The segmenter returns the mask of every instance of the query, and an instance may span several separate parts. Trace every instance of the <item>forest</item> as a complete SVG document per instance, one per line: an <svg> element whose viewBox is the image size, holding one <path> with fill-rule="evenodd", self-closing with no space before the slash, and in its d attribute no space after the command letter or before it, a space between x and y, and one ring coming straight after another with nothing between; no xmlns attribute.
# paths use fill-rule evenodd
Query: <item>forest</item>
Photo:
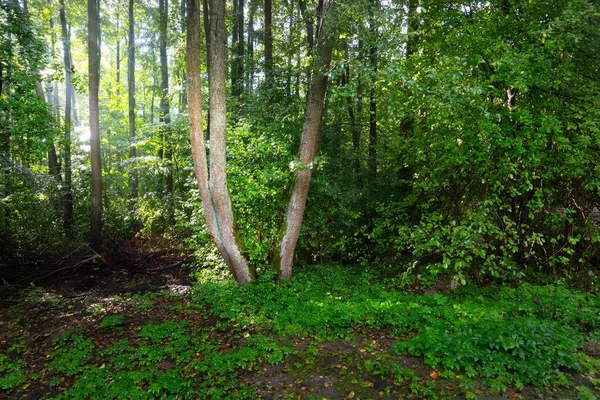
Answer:
<svg viewBox="0 0 600 400"><path fill-rule="evenodd" d="M600 8L599 0L46 0L0 0L0 398L205 399L577 398L594 400L600 396Z"/></svg>

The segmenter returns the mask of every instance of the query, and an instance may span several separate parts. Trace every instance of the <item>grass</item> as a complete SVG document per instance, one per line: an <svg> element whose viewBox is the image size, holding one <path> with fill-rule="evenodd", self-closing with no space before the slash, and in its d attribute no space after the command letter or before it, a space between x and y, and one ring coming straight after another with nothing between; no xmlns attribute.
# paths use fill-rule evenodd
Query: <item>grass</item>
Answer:
<svg viewBox="0 0 600 400"><path fill-rule="evenodd" d="M595 295L560 286L462 287L448 294L419 295L396 289L392 281L382 281L370 270L333 266L302 268L291 281L280 284L265 281L239 288L229 281L206 280L185 296L153 291L143 294L124 294L104 298L86 297L64 298L51 291L30 290L13 305L1 310L0 387L7 395L66 399L73 398L254 398L275 395L285 398L440 398L496 395L526 398L530 397L590 399L600 395L599 360L593 350L600 340L600 299Z"/></svg>

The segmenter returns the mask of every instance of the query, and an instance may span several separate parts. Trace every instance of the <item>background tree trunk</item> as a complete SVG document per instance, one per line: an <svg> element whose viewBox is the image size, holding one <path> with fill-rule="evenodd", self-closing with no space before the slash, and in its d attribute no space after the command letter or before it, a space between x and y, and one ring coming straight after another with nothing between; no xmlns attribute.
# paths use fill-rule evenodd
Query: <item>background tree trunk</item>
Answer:
<svg viewBox="0 0 600 400"><path fill-rule="evenodd" d="M265 81L268 86L272 83L273 61L273 47L272 24L272 0L264 0L264 55L265 59L264 64Z"/></svg>
<svg viewBox="0 0 600 400"><path fill-rule="evenodd" d="M376 20L374 13L378 10L379 6L378 0L373 0L373 5L370 14L369 26L371 37L371 42L369 50L369 57L371 69L371 78L369 94L369 132L368 155L369 172L371 183L376 183L377 167L377 108L376 91L377 69L377 31Z"/></svg>
<svg viewBox="0 0 600 400"><path fill-rule="evenodd" d="M167 35L168 13L168 0L159 0L160 28L159 36L161 79L161 95L160 104L162 129L164 131L162 143L164 154L167 166L166 183L166 190L168 195L172 197L173 193L173 179L172 156L172 147L168 138L170 129L170 111L169 88L169 79L167 49ZM169 197L169 220L173 218L172 202L172 198Z"/></svg>
<svg viewBox="0 0 600 400"><path fill-rule="evenodd" d="M65 72L65 116L64 125L65 127L63 145L64 167L64 181L63 204L64 209L63 218L63 222L66 235L69 237L74 237L73 226L73 207L72 184L71 155L71 130L72 124L71 117L72 95L73 91L72 78L72 70L70 50L70 41L68 33L64 0L60 0L60 17L62 32L63 49Z"/></svg>
<svg viewBox="0 0 600 400"><path fill-rule="evenodd" d="M99 110L98 97L100 76L99 53L99 32L98 3L94 0L88 0L88 55L89 77L89 114L91 155L92 185L91 224L91 246L97 250L101 248L102 242L102 184L101 151L99 121Z"/></svg>
<svg viewBox="0 0 600 400"><path fill-rule="evenodd" d="M135 138L136 134L135 117L135 36L134 4L134 0L129 0L128 13L129 26L128 31L128 111L129 133L129 159L135 159L136 155ZM129 180L131 199L134 200L138 198L138 180L136 168L132 163L130 165L131 170L129 174Z"/></svg>

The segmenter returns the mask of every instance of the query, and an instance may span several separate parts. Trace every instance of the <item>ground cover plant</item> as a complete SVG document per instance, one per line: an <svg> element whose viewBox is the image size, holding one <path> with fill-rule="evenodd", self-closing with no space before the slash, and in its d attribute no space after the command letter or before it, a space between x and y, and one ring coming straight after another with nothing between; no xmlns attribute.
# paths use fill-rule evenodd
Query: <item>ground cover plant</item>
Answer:
<svg viewBox="0 0 600 400"><path fill-rule="evenodd" d="M480 288L469 286L427 295L410 287L398 288L397 279L380 280L366 268L333 266L304 267L293 280L280 285L267 280L240 288L220 275L189 285L184 273L155 275L152 287L135 275L111 275L94 287L76 293L68 286L29 289L27 297L16 295L2 303L1 343L2 398L38 397L63 399L97 398L436 398L502 396L517 398L593 398L600 393L600 332L599 327L600 297L561 285Z"/></svg>

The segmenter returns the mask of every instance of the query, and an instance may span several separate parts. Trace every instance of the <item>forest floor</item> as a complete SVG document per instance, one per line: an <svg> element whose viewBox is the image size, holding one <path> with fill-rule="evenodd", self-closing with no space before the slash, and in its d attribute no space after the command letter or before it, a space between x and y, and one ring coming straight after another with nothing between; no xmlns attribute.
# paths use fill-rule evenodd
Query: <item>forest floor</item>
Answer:
<svg viewBox="0 0 600 400"><path fill-rule="evenodd" d="M52 280L44 269L34 275L47 277L25 288L11 287L6 280L0 300L0 399L77 398L263 398L318 399L479 398L484 399L577 398L590 399L600 396L597 318L600 305L597 295L570 292L565 289L529 289L500 296L493 306L487 291L462 296L446 293L398 295L375 280L365 289L366 276L337 267L308 268L291 282L280 286L266 281L240 290L229 282L193 282L183 256L173 249L145 249L132 245L109 259L90 252L70 260L87 260L75 268L65 261ZM438 322L447 324L440 336L451 336L454 324L448 315L485 315L494 320L497 310L511 303L530 321L539 321L541 328L523 328L523 346L541 343L537 352L511 353L511 357L522 358L524 363L513 363L500 348L500 358L489 358L489 365L473 356L473 371L460 362L478 351L466 342L449 352L460 336L446 342L420 338L419 326L435 329ZM576 363L559 351L567 349L569 332L561 330L570 321L585 326L575 345ZM547 305L571 297L579 316L561 316L571 305ZM540 364L553 364L549 370L529 371L537 363L536 355L548 358ZM493 336L504 337L506 332L486 325L481 329ZM509 332L520 324L502 314ZM480 326L469 323L472 335L477 337ZM554 300L538 298L550 290ZM424 349L420 343L431 343L431 350ZM539 338L542 334L550 328L549 338Z"/></svg>

